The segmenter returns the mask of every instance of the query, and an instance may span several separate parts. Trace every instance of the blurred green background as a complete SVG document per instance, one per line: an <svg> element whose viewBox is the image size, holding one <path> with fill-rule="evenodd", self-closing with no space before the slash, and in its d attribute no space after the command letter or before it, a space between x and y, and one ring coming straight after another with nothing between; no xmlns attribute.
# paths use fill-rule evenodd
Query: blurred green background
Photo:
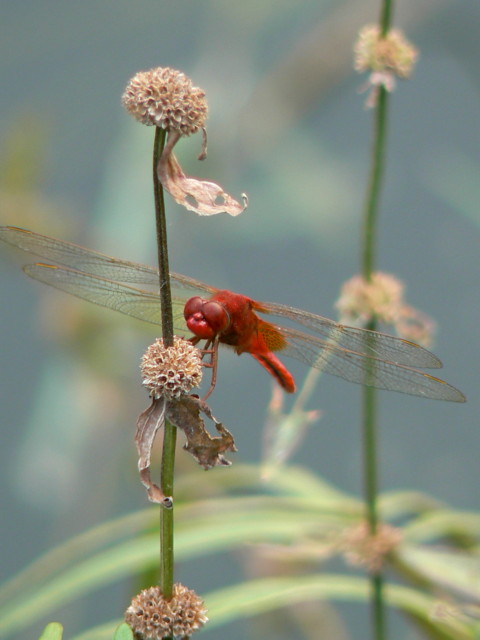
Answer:
<svg viewBox="0 0 480 640"><path fill-rule="evenodd" d="M234 196L247 192L251 206L239 217L200 218L167 201L172 270L261 299L285 303L331 317L341 284L358 270L360 218L368 168L372 119L358 90L366 80L352 72L351 46L359 27L376 19L378 2L175 0L102 0L1 2L0 223L27 227L125 258L153 264L155 249L151 186L152 129L138 125L121 109L120 96L133 73L161 65L181 69L208 93L209 158L199 164L200 135L179 143L177 151L186 172L218 182ZM440 327L434 349L444 362L443 378L465 391L469 403L460 407L388 393L380 393L381 487L420 489L459 508L478 509L478 420L480 217L479 209L480 11L478 0L402 0L395 21L420 50L420 60L410 83L400 83L391 103L387 172L378 237L378 269L396 274L408 285L407 301L434 317ZM2 527L1 577L11 576L45 549L110 516L147 505L137 476L133 439L135 420L148 401L139 384L138 361L146 345L156 336L156 329L70 299L27 280L17 267L25 258L1 247L1 427L0 472ZM293 458L358 496L362 490L359 425L360 388L325 376L310 407L323 413ZM262 433L272 382L251 358L223 352L212 409L236 436L238 462L258 462L262 454ZM226 585L239 573L240 559L224 556L180 567L179 578L200 592ZM120 615L129 597L125 586L97 597L109 607L107 618ZM73 606L59 615L70 633L85 626L85 611ZM248 626L228 630L231 639L248 637ZM352 628L367 615L357 608L350 612ZM105 619L105 614L89 608L89 624ZM300 385L306 370L289 361ZM194 468L181 451L178 467ZM224 638L224 629L208 637Z"/></svg>

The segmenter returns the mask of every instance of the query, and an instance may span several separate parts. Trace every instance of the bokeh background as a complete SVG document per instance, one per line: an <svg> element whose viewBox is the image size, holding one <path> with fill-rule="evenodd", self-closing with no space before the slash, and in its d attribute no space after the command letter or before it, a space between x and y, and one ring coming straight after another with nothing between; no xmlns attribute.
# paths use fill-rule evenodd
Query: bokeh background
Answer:
<svg viewBox="0 0 480 640"><path fill-rule="evenodd" d="M119 99L129 78L137 71L163 65L181 69L206 91L210 107L208 159L199 164L200 135L177 145L185 172L219 182L235 197L246 191L251 205L240 217L201 218L168 202L172 270L264 300L278 301L331 317L341 284L358 271L360 218L368 168L372 120L359 89L365 81L352 71L351 45L360 26L376 20L378 3L368 0L330 1L123 0L1 2L0 39L0 221L71 240L120 257L153 264L155 253L151 184L152 129L138 125L123 110ZM478 509L480 215L479 211L480 7L478 0L402 0L394 19L421 51L412 81L400 83L391 103L387 171L378 236L378 268L395 274L408 285L407 301L435 318L439 328L434 350L444 361L443 377L466 392L468 404L455 406L388 393L380 393L381 489L419 489L462 509ZM137 479L133 438L135 419L148 401L139 384L138 362L146 344L156 336L155 328L68 298L27 280L18 268L26 258L2 246L0 258L1 335L0 446L1 577L10 577L49 547L109 517L146 506L145 494ZM323 411L292 458L346 491L361 495L360 388L334 378L323 377L309 408ZM262 455L262 431L272 390L271 381L252 359L223 352L212 407L236 436L238 462L259 462ZM221 586L241 575L241 558L223 555L179 567L179 578L201 592ZM104 610L73 604L58 615L71 634L89 624L120 615L130 595L127 585L98 594ZM348 613L352 633L367 621L366 611L354 606ZM250 637L249 624L227 629L231 639ZM300 385L307 371L296 363L290 363ZM180 452L179 468L193 469L193 463ZM208 637L223 638L226 630L219 630Z"/></svg>

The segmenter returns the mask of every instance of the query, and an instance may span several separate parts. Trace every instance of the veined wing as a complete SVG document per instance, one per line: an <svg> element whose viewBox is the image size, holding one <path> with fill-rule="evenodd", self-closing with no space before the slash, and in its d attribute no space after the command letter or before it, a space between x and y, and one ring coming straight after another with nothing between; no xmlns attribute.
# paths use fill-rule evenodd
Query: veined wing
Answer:
<svg viewBox="0 0 480 640"><path fill-rule="evenodd" d="M38 263L24 266L25 273L34 279L54 287L60 290L98 305L106 307L132 317L155 324L161 325L161 311L158 293L144 290L98 276L81 272L70 268ZM177 298L173 299L173 310L175 329L180 335L190 335L183 317L183 309L186 299Z"/></svg>
<svg viewBox="0 0 480 640"><path fill-rule="evenodd" d="M442 368L442 362L432 353L426 349L412 342L386 334L339 324L334 321L312 313L280 304L258 302L258 309L266 313L289 319L310 329L324 338L329 343L333 343L339 348L365 355L371 354L377 358L387 360L393 363L407 366L423 368Z"/></svg>
<svg viewBox="0 0 480 640"><path fill-rule="evenodd" d="M440 379L411 367L346 349L338 345L334 340L328 341L288 328L280 328L281 332L287 341L287 346L280 351L281 354L293 357L312 367L355 383L365 384L381 389L400 392L421 397L457 402L465 402L465 397L459 390Z"/></svg>
<svg viewBox="0 0 480 640"><path fill-rule="evenodd" d="M107 255L88 249L76 244L63 241L27 230L15 227L0 227L0 240L24 251L83 273L101 277L111 281L150 285L158 290L159 284L159 278L158 269L153 267L130 261L113 258ZM187 298L189 297L188 292L192 294L205 293L212 294L217 290L192 278L172 273L171 277L173 286L184 291Z"/></svg>
<svg viewBox="0 0 480 640"><path fill-rule="evenodd" d="M26 252L34 254L42 258L76 270L114 280L141 284L158 285L158 271L151 267L132 262L116 259L101 253L90 250L78 245L53 238L15 227L0 227L0 239L5 242Z"/></svg>
<svg viewBox="0 0 480 640"><path fill-rule="evenodd" d="M353 382L363 382L368 361L376 363L371 372L371 384L377 387L448 400L463 401L464 397L460 392L446 383L414 368L441 368L441 362L434 354L411 342L385 334L344 326L321 316L281 304L256 303L255 307L260 311L296 321L322 336L324 340L288 328L280 329L290 342L284 353ZM148 322L160 324L160 310L158 296L158 272L155 268L124 260L119 260L79 246L15 227L0 227L0 239L18 248L61 264L63 268L50 265L38 264L25 267L26 273L32 277L76 296ZM174 303L174 313L180 322L177 331L186 333L183 317L183 303L191 295L202 293L213 294L218 290L189 277L171 274L173 286L180 294ZM127 282L152 286L154 290L148 291L122 284Z"/></svg>

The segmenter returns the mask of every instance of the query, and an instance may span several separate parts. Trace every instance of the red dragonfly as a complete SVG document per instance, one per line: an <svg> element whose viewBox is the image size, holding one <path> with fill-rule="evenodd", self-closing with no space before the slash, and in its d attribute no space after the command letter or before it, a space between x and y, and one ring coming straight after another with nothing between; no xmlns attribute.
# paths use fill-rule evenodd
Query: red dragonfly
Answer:
<svg viewBox="0 0 480 640"><path fill-rule="evenodd" d="M246 296L215 288L188 277L172 273L171 278L174 302L175 331L182 335L194 334L192 341L206 340L215 345L219 343L232 347L237 354L250 353L277 381L288 392L295 392L294 378L274 352L293 357L308 365L353 382L422 397L464 403L465 396L451 385L418 369L425 368L439 368L443 365L435 355L414 343L385 334L342 325L323 317L284 305L256 301ZM23 270L32 278L89 301L154 324L160 324L159 278L157 269L132 262L116 259L83 247L14 227L0 227L0 240L62 266L40 263L26 265ZM276 316L300 324L312 333L278 325L261 318L258 313ZM146 290L131 285L147 285Z"/></svg>

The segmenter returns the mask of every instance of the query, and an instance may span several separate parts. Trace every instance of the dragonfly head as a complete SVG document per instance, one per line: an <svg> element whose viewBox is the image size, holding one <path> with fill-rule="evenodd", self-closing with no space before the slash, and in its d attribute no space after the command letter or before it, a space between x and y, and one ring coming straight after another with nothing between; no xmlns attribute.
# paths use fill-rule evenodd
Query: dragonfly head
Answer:
<svg viewBox="0 0 480 640"><path fill-rule="evenodd" d="M184 309L184 315L187 326L192 333L197 337L203 339L211 339L226 330L230 324L230 318L228 312L222 304L213 300L206 300L198 296L189 299L186 303Z"/></svg>

